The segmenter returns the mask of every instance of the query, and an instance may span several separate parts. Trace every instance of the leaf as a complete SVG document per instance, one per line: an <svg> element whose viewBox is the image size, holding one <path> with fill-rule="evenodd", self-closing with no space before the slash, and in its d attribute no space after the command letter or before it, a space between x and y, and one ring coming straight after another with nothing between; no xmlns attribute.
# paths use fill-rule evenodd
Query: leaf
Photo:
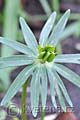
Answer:
<svg viewBox="0 0 80 120"><path fill-rule="evenodd" d="M65 111L66 113L66 107L64 99L60 89L58 85L56 83L55 89L56 87L56 91L60 105L64 113ZM57 79L56 78L56 80L57 80Z"/></svg>
<svg viewBox="0 0 80 120"><path fill-rule="evenodd" d="M37 116L38 108L39 101L40 87L40 68L36 68L36 69L32 76L31 84L30 87L31 85L30 89L31 95L30 93L31 97L31 107L33 115L35 118Z"/></svg>
<svg viewBox="0 0 80 120"><path fill-rule="evenodd" d="M7 70L2 69L0 70L0 92L4 92L4 91L7 91L8 87L10 86L10 74L7 72ZM5 76L3 77L3 76ZM5 72L6 71L6 72ZM4 74L5 73L5 74Z"/></svg>
<svg viewBox="0 0 80 120"><path fill-rule="evenodd" d="M53 12L47 21L42 30L40 36L39 43L43 46L45 46L48 39L50 33L54 24L56 17L56 12Z"/></svg>
<svg viewBox="0 0 80 120"><path fill-rule="evenodd" d="M26 25L26 21L21 17L20 18L20 23L21 27L24 37L25 41L29 48L30 48L35 52L33 53L37 53L37 41L34 35L27 24Z"/></svg>
<svg viewBox="0 0 80 120"><path fill-rule="evenodd" d="M7 57L1 57L0 60L0 70L1 68L12 67L19 66L31 64L34 62L34 58L33 57L29 57L26 55L13 55L15 56Z"/></svg>
<svg viewBox="0 0 80 120"><path fill-rule="evenodd" d="M54 94L58 93L57 94L59 101L61 107L64 112L66 112L66 106L64 100L64 99L61 92L59 87L57 83L58 80L57 79L55 76L54 71L53 73L52 66L50 70L50 68L47 68L49 80L50 82L50 86L52 99L53 104L56 109L57 107L55 99L55 95L53 97L53 93Z"/></svg>
<svg viewBox="0 0 80 120"><path fill-rule="evenodd" d="M68 36L79 34L80 32L78 28L79 28L80 22L80 21L75 22L71 23L64 31L63 34L62 34L60 39L62 40L60 41L65 40L65 38L70 37Z"/></svg>
<svg viewBox="0 0 80 120"><path fill-rule="evenodd" d="M54 107L57 108L57 102L56 104L55 93L56 95L55 90L56 92L55 85L56 83L51 69L47 67L47 72L50 84L50 91L52 102Z"/></svg>
<svg viewBox="0 0 80 120"><path fill-rule="evenodd" d="M63 82L59 76L56 71L53 71L54 75L56 79L57 84L58 84L62 91L64 96L65 96L66 99L68 103L72 108L73 106L72 102L65 87Z"/></svg>
<svg viewBox="0 0 80 120"><path fill-rule="evenodd" d="M56 46L60 40L60 38L62 34L67 22L70 15L70 10L67 10L61 18L57 24L54 28L49 38L49 42L48 43L53 45Z"/></svg>
<svg viewBox="0 0 80 120"><path fill-rule="evenodd" d="M47 93L47 84L48 86L47 80L47 76L46 69L44 65L42 65L41 68L41 77L40 75L41 79L41 92L42 102L42 106L44 110L46 106Z"/></svg>
<svg viewBox="0 0 80 120"><path fill-rule="evenodd" d="M74 72L72 71L68 68L60 64L54 64L54 67L59 74L70 81L71 82L77 86L80 87L80 76Z"/></svg>
<svg viewBox="0 0 80 120"><path fill-rule="evenodd" d="M30 65L24 68L19 74L11 85L6 94L1 102L1 105L4 106L5 105L12 99L22 86L31 74L35 68L37 66L34 64L32 65Z"/></svg>
<svg viewBox="0 0 80 120"><path fill-rule="evenodd" d="M51 9L49 4L47 0L39 0L46 14L49 15L51 13Z"/></svg>
<svg viewBox="0 0 80 120"><path fill-rule="evenodd" d="M65 54L61 55L57 55L54 60L54 62L63 63L71 63L80 64L80 54Z"/></svg>
<svg viewBox="0 0 80 120"><path fill-rule="evenodd" d="M20 52L26 54L30 55L34 55L34 53L30 48L23 44L15 41L13 40L9 40L3 37L0 37L0 43L2 43Z"/></svg>

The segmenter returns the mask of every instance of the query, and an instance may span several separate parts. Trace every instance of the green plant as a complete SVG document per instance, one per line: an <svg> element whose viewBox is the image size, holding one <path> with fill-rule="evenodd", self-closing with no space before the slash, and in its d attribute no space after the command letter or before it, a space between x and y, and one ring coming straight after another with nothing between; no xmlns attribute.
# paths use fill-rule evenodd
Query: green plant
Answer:
<svg viewBox="0 0 80 120"><path fill-rule="evenodd" d="M44 0L39 0L44 10L47 15L51 14L51 9L47 0L43 1Z"/></svg>
<svg viewBox="0 0 80 120"><path fill-rule="evenodd" d="M61 12L59 11L60 1L58 0L52 0L52 5L53 11L54 9L57 13Z"/></svg>
<svg viewBox="0 0 80 120"><path fill-rule="evenodd" d="M18 1L14 0L13 2L10 0L5 0L4 13L4 18L3 23L4 21L3 28L3 36L7 38L16 40L17 39L18 25L18 20L17 22L19 9L20 4L20 0L16 0ZM1 80L0 85L0 91L6 91L10 85L10 74L13 69L11 68L7 69L4 69L0 70L0 82ZM2 45L1 48L1 57L6 57L11 56L14 52L15 51L11 49L11 48L4 45Z"/></svg>
<svg viewBox="0 0 80 120"><path fill-rule="evenodd" d="M80 87L80 76L75 73L68 68L61 64L65 63L69 63L80 64L80 54L62 54L58 55L56 48L57 44L59 43L61 39L60 39L62 35L67 22L70 15L70 10L67 10L56 25L54 26L54 23L56 18L56 12L53 12L44 26L40 35L39 44L38 44L36 39L29 27L26 23L24 19L21 16L20 18L20 22L21 26L25 41L27 45L25 45L21 43L15 41L11 41L5 38L1 37L0 38L0 43L2 43L24 54L22 55L14 55L10 57L6 57L0 58L0 68L3 68L17 66L27 65L20 73L16 78L8 90L6 94L1 103L1 105L6 105L14 96L23 85L22 98L22 120L26 120L25 103L26 105L26 89L28 84L29 76L31 76L31 84L30 88L31 96L31 106L32 112L35 118L37 115L37 113L39 101L39 96L41 93L41 96L43 111L45 110L47 94L47 80L48 80L49 77L50 86L50 90L52 102L54 107L57 108L57 104L56 102L55 95L57 94L58 99L62 110L66 112L66 107L64 99L64 96L71 107L73 106L71 100L63 83L59 75L59 74L65 78L66 78L71 82L77 86ZM54 29L53 30L53 25L54 27ZM48 78L47 79L47 74L48 76Z"/></svg>

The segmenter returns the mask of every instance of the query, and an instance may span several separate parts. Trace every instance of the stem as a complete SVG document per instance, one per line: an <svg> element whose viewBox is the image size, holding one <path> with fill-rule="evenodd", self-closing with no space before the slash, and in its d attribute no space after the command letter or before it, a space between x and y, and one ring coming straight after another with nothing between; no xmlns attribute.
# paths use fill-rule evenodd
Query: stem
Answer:
<svg viewBox="0 0 80 120"><path fill-rule="evenodd" d="M59 0L52 0L52 6L53 10L55 10L59 15L59 9L60 3L59 5Z"/></svg>
<svg viewBox="0 0 80 120"><path fill-rule="evenodd" d="M42 108L41 116L41 120L44 120L45 112L46 111Z"/></svg>
<svg viewBox="0 0 80 120"><path fill-rule="evenodd" d="M15 116L11 119L14 120L20 120Z"/></svg>
<svg viewBox="0 0 80 120"><path fill-rule="evenodd" d="M22 88L22 120L27 120L26 111L26 89L28 85L28 79L24 84Z"/></svg>

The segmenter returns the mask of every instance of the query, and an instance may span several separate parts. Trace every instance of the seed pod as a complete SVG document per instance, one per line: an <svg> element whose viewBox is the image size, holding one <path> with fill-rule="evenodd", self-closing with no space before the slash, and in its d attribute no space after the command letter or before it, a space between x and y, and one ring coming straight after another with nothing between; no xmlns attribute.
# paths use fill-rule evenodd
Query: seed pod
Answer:
<svg viewBox="0 0 80 120"><path fill-rule="evenodd" d="M38 45L38 49L39 53L40 53L44 51L44 48L40 45Z"/></svg>
<svg viewBox="0 0 80 120"><path fill-rule="evenodd" d="M38 57L39 59L43 59L43 58L45 55L45 51L44 51L40 53Z"/></svg>
<svg viewBox="0 0 80 120"><path fill-rule="evenodd" d="M52 52L47 59L48 62L50 62L54 59L55 55L55 53L53 54Z"/></svg>
<svg viewBox="0 0 80 120"><path fill-rule="evenodd" d="M51 46L46 46L45 49L45 51L52 52L55 50L55 47Z"/></svg>
<svg viewBox="0 0 80 120"><path fill-rule="evenodd" d="M44 63L46 60L47 62L47 60L51 53L49 52L45 52L45 54L43 58Z"/></svg>

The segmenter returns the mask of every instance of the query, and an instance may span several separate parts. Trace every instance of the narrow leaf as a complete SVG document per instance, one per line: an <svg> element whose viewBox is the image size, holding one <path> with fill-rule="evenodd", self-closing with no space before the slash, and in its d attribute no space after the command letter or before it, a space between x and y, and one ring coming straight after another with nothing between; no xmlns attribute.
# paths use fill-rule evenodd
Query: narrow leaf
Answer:
<svg viewBox="0 0 80 120"><path fill-rule="evenodd" d="M30 48L23 44L15 41L13 40L9 40L3 37L0 37L0 43L4 44L22 53L30 55L34 55L34 53Z"/></svg>
<svg viewBox="0 0 80 120"><path fill-rule="evenodd" d="M55 97L56 93L55 84L56 86L56 81L55 80L51 69L47 67L47 71L50 84L50 91L52 102L54 107L57 108L57 105Z"/></svg>
<svg viewBox="0 0 80 120"><path fill-rule="evenodd" d="M65 111L66 113L66 107L64 99L60 89L58 85L56 84L55 88L56 86L56 91L60 105L64 113ZM56 78L56 80L57 80L57 79Z"/></svg>
<svg viewBox="0 0 80 120"><path fill-rule="evenodd" d="M35 68L37 66L33 64L33 65L28 66L24 68L16 78L8 90L1 103L1 105L5 105L12 99L22 86L31 74Z"/></svg>
<svg viewBox="0 0 80 120"><path fill-rule="evenodd" d="M12 67L19 66L31 64L34 62L34 58L33 57L29 57L26 55L13 55L15 56L7 57L1 57L0 60L0 70L1 68Z"/></svg>
<svg viewBox="0 0 80 120"><path fill-rule="evenodd" d="M62 34L67 22L70 15L70 10L67 10L61 18L57 24L54 28L51 35L49 39L49 44L54 44L52 45L56 46L60 40Z"/></svg>
<svg viewBox="0 0 80 120"><path fill-rule="evenodd" d="M33 115L35 118L37 116L38 108L39 101L40 87L40 68L37 69L36 67L36 69L32 76L31 85L30 89L31 93L30 96L31 94L31 107Z"/></svg>
<svg viewBox="0 0 80 120"><path fill-rule="evenodd" d="M80 54L65 54L61 55L57 55L54 60L54 62L63 63L71 63L80 64Z"/></svg>
<svg viewBox="0 0 80 120"><path fill-rule="evenodd" d="M53 12L49 18L44 26L40 35L39 43L43 46L45 46L48 39L50 33L54 24L56 17L56 12Z"/></svg>
<svg viewBox="0 0 80 120"><path fill-rule="evenodd" d="M51 9L49 4L47 0L39 0L46 14L49 15L51 13Z"/></svg>
<svg viewBox="0 0 80 120"><path fill-rule="evenodd" d="M57 84L58 84L62 91L64 96L65 96L66 99L68 103L72 108L73 106L72 102L65 87L63 82L59 76L56 71L53 71L54 75L56 79Z"/></svg>
<svg viewBox="0 0 80 120"><path fill-rule="evenodd" d="M70 81L71 82L77 86L80 87L80 76L68 68L60 64L54 64L54 67L59 74Z"/></svg>
<svg viewBox="0 0 80 120"><path fill-rule="evenodd" d="M36 54L37 50L37 41L34 35L27 24L26 25L26 21L21 17L20 18L20 23L24 37L25 41L29 48L30 47Z"/></svg>
<svg viewBox="0 0 80 120"><path fill-rule="evenodd" d="M47 83L48 85L47 80L47 76L46 69L44 65L42 65L41 68L41 92L42 102L42 106L44 110L46 106L47 93Z"/></svg>

